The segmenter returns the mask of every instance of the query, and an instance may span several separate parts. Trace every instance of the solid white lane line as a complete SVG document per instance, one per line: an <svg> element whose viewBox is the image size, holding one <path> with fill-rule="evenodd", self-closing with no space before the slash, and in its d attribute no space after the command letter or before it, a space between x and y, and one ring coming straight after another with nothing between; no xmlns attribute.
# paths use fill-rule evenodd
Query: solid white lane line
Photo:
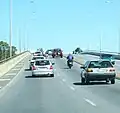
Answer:
<svg viewBox="0 0 120 113"><path fill-rule="evenodd" d="M20 70L19 68L18 68L14 68L16 69L11 69L15 71Z"/></svg>
<svg viewBox="0 0 120 113"><path fill-rule="evenodd" d="M84 98L85 101L93 106L95 106L97 105L90 100L86 98Z"/></svg>
<svg viewBox="0 0 120 113"><path fill-rule="evenodd" d="M0 81L8 81L6 80L10 81L12 79L0 79Z"/></svg>
<svg viewBox="0 0 120 113"><path fill-rule="evenodd" d="M16 75L16 73L8 73L5 75Z"/></svg>

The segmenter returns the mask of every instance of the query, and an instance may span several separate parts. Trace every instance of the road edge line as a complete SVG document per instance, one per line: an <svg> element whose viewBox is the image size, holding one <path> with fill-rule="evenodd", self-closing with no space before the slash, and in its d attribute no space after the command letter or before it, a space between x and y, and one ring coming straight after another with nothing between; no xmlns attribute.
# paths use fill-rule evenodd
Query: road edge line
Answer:
<svg viewBox="0 0 120 113"><path fill-rule="evenodd" d="M24 70L24 66L23 66L13 79L1 89L0 90L0 98L9 90L6 88L10 88L11 87L13 82L19 77L17 76L22 77L18 75ZM29 55L24 58L26 59Z"/></svg>

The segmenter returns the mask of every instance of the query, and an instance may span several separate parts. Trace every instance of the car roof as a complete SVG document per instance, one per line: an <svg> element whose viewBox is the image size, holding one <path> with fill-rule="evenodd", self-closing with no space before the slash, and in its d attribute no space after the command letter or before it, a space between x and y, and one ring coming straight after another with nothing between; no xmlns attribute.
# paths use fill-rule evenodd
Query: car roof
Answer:
<svg viewBox="0 0 120 113"><path fill-rule="evenodd" d="M52 62L50 60L46 59L39 59L35 60L35 62L38 61L47 61Z"/></svg>

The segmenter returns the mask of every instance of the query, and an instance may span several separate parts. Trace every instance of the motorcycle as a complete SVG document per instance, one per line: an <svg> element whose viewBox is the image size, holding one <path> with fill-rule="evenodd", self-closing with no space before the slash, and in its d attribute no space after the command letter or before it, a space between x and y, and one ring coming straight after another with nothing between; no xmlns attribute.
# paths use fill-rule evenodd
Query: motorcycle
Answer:
<svg viewBox="0 0 120 113"><path fill-rule="evenodd" d="M68 66L71 70L71 68L73 65L73 61L68 61Z"/></svg>

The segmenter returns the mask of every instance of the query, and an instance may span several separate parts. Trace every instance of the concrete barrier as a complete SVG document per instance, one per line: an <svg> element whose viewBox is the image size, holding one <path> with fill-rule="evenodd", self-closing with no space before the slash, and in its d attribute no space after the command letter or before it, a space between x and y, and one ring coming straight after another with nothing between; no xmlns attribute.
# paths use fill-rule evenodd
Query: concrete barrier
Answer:
<svg viewBox="0 0 120 113"><path fill-rule="evenodd" d="M0 76L2 76L15 66L17 64L25 58L30 55L30 52L26 52L22 54L21 54L18 56L14 58L9 60L6 62L2 64L0 64Z"/></svg>

